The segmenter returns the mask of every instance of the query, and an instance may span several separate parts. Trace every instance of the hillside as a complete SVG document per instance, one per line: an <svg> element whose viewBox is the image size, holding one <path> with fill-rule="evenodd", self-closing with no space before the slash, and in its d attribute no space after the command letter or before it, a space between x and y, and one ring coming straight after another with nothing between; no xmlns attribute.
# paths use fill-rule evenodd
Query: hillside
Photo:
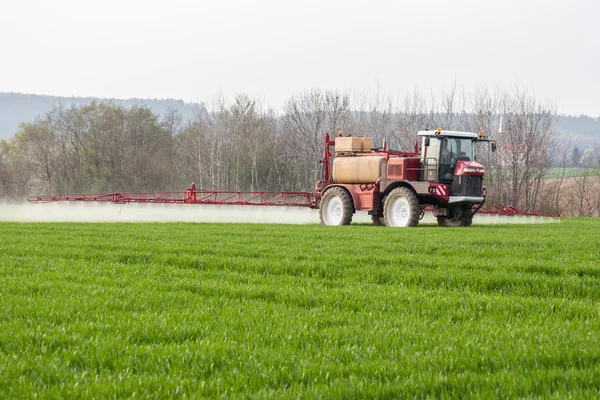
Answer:
<svg viewBox="0 0 600 400"><path fill-rule="evenodd" d="M6 93L0 92L0 139L11 138L18 129L19 123L26 121L33 121L37 117L49 111L54 107L58 105L68 107L88 104L94 101L101 102L110 102L120 106L129 107L136 105L146 105L156 114L162 115L170 108L177 109L184 119L192 119L197 111L204 104L190 103L186 103L181 100L167 99L112 99L88 97L67 97L14 93Z"/></svg>
<svg viewBox="0 0 600 400"><path fill-rule="evenodd" d="M600 117L594 118L585 115L575 116L568 116L563 115L559 116L558 127L565 137L573 144L575 144L582 148L591 147L592 145L600 143Z"/></svg>

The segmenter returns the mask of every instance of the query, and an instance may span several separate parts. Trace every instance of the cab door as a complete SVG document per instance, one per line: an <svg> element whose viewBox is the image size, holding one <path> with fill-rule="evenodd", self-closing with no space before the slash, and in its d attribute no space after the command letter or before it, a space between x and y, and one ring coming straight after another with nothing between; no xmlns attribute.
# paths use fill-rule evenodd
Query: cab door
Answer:
<svg viewBox="0 0 600 400"><path fill-rule="evenodd" d="M439 172L440 138L428 136L423 138L421 157L421 163L423 167L423 179L421 180L436 182L438 181Z"/></svg>

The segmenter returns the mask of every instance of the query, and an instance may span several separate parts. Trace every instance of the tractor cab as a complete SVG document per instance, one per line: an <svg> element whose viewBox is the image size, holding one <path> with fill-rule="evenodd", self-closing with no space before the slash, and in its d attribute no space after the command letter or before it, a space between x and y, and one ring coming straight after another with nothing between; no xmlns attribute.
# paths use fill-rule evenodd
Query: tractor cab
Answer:
<svg viewBox="0 0 600 400"><path fill-rule="evenodd" d="M458 165L460 170L468 166L475 167L473 164L477 164L477 168L481 167L481 175L483 175L483 167L474 162L475 155L474 144L479 138L478 134L467 132L445 131L439 129L436 131L422 131L418 132L421 148L421 163L424 181L452 183Z"/></svg>

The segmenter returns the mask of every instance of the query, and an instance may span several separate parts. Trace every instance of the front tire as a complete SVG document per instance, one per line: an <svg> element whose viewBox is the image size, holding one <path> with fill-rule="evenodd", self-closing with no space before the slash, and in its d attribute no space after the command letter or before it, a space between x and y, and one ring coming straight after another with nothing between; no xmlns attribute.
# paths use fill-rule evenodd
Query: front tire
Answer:
<svg viewBox="0 0 600 400"><path fill-rule="evenodd" d="M340 187L333 187L325 191L321 200L320 207L320 218L321 224L332 226L348 225L351 223L354 211L354 206L352 198L346 190Z"/></svg>
<svg viewBox="0 0 600 400"><path fill-rule="evenodd" d="M385 226L385 222L383 217L379 215L372 215L371 217L373 225L378 226Z"/></svg>
<svg viewBox="0 0 600 400"><path fill-rule="evenodd" d="M384 220L386 225L392 227L408 227L417 226L421 212L416 194L411 189L404 187L400 187L395 189L394 189L385 197L384 206Z"/></svg>
<svg viewBox="0 0 600 400"><path fill-rule="evenodd" d="M473 217L472 209L472 205L466 205L468 206L451 207L449 211L450 213L450 217L442 216L437 216L438 225L442 227L467 227L472 225Z"/></svg>

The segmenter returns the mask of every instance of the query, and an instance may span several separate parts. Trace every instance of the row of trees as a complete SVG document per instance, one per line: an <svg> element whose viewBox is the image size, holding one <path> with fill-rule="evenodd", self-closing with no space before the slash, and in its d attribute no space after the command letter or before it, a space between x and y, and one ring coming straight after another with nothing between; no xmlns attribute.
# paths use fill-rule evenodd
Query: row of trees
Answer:
<svg viewBox="0 0 600 400"><path fill-rule="evenodd" d="M594 147L590 147L586 148L582 151L576 146L574 147L571 158L571 165L574 167L578 167L582 168L589 169L595 168L600 166L600 159L598 155L600 152L600 144L598 144Z"/></svg>
<svg viewBox="0 0 600 400"><path fill-rule="evenodd" d="M487 168L487 183L492 204L558 211L562 208L559 184L546 184L544 178L550 167L564 165L572 156L559 141L556 129L556 108L551 104L539 102L534 96L517 88L510 91L491 91L484 87L467 94L453 87L444 93L427 96L417 89L403 97L395 98L373 91L353 96L348 93L315 89L290 97L280 115L245 94L236 95L232 102L220 97L207 107L200 108L193 119L185 122L176 110L168 110L161 118L142 105L126 108L112 104L97 103L66 109L59 107L31 122L25 122L11 140L4 141L0 149L0 192L5 197L22 198L32 193L181 190L193 181L198 188L262 191L312 190L320 175L324 133L343 130L345 135L370 136L379 144L387 137L389 147L406 150L414 149L417 130L442 128L450 130L483 131L498 142L498 152L492 153L486 145L480 147L478 157Z"/></svg>
<svg viewBox="0 0 600 400"><path fill-rule="evenodd" d="M13 197L22 197L34 191L50 193L57 192L108 191L116 188L131 189L146 188L153 191L168 183L175 155L173 138L169 119L158 121L157 116L146 108L137 106L129 109L109 104L94 104L66 109L58 107L32 123L23 123L13 139L2 143L0 163L0 184L5 195Z"/></svg>

